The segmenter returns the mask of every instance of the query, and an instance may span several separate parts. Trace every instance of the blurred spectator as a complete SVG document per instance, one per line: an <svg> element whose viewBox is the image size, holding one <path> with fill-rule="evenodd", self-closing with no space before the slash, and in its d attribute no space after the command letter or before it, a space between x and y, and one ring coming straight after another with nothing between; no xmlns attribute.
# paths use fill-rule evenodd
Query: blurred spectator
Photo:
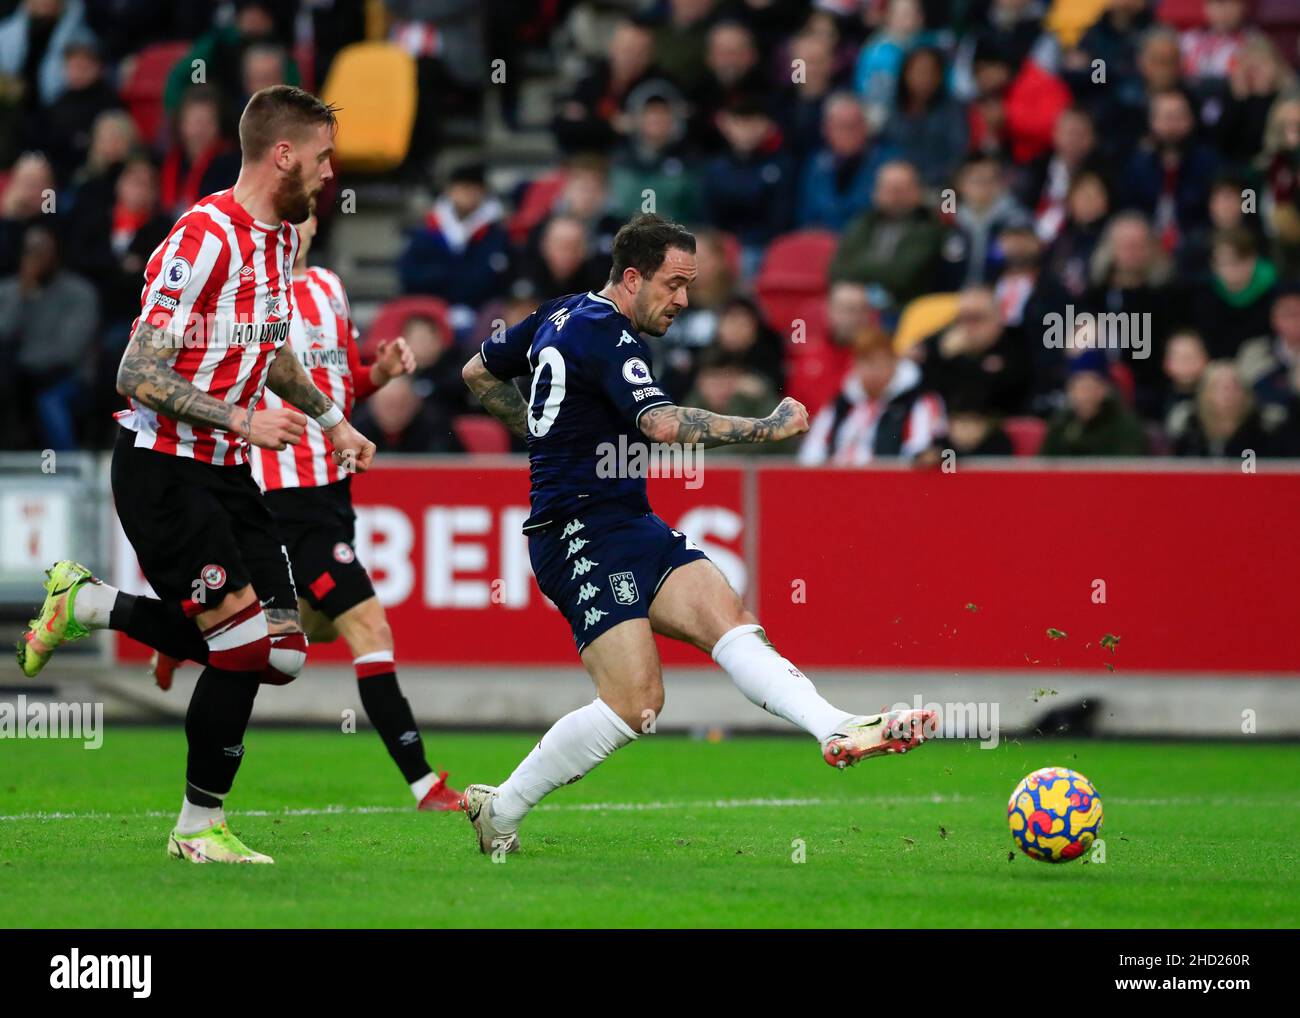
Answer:
<svg viewBox="0 0 1300 1018"><path fill-rule="evenodd" d="M652 91L632 113L634 131L618 152L613 162L610 179L613 205L617 213L626 219L644 210L648 197L653 196L653 211L675 222L691 222L697 217L699 183L697 171L682 142L685 130L684 116L670 96Z"/></svg>
<svg viewBox="0 0 1300 1018"><path fill-rule="evenodd" d="M961 106L948 97L944 80L944 60L939 50L921 46L905 58L898 86L895 107L883 129L881 140L918 168L925 184L936 188L945 184L965 151L968 139L966 116Z"/></svg>
<svg viewBox="0 0 1300 1018"><path fill-rule="evenodd" d="M1140 213L1128 212L1116 216L1110 221L1092 257L1091 270L1092 285L1082 300L1084 309L1094 314L1125 315L1131 322L1152 322L1151 348L1148 356L1142 359L1132 358L1133 350L1107 350L1109 359L1126 361L1134 376L1139 410L1147 417L1158 416L1160 376L1164 337L1172 324L1186 317L1186 310L1179 303L1171 286L1173 263L1157 242L1150 225Z"/></svg>
<svg viewBox="0 0 1300 1018"><path fill-rule="evenodd" d="M646 24L626 18L616 26L610 39L607 58L582 77L560 106L553 121L553 129L558 145L566 152L596 151L607 152L623 137L631 132L633 126L628 107L632 99L647 83L660 94L676 93L676 89L654 65L653 32Z"/></svg>
<svg viewBox="0 0 1300 1018"><path fill-rule="evenodd" d="M1119 399L1108 377L1104 354L1095 350L1086 352L1072 359L1066 393L1066 405L1049 423L1040 455L1051 457L1143 456L1147 451L1147 441L1141 421Z"/></svg>
<svg viewBox="0 0 1300 1018"><path fill-rule="evenodd" d="M899 79L906 56L919 45L934 45L938 41L934 33L925 32L924 16L919 0L889 0L885 21L861 49L854 72L854 87L865 103L874 127L882 126L894 106Z"/></svg>
<svg viewBox="0 0 1300 1018"><path fill-rule="evenodd" d="M726 150L705 164L701 180L702 218L715 228L732 233L742 244L745 273L749 277L757 268L765 245L792 226L795 196L794 170L788 155L782 150L780 132L756 99L741 99L717 116L717 125L726 143Z"/></svg>
<svg viewBox="0 0 1300 1018"><path fill-rule="evenodd" d="M169 73L164 94L164 106L169 113L177 115L192 85L204 83L214 87L221 98L222 105L231 110L242 109L244 94L245 53L251 48L279 42L273 6L257 0L238 0L234 23L217 24L199 38ZM283 82L297 86L301 81L297 65L288 54L280 50L284 64L281 76Z"/></svg>
<svg viewBox="0 0 1300 1018"><path fill-rule="evenodd" d="M82 406L93 363L98 309L94 286L61 266L56 233L45 225L34 225L24 233L18 275L0 279L0 372L11 380L14 391L5 395L17 399L28 420L36 420L40 434L33 436L43 447L59 451L77 449L78 408Z"/></svg>
<svg viewBox="0 0 1300 1018"><path fill-rule="evenodd" d="M655 63L689 95L696 95L706 75L707 28L714 15L718 0L667 0L665 18L655 29L654 38Z"/></svg>
<svg viewBox="0 0 1300 1018"><path fill-rule="evenodd" d="M54 175L48 161L41 153L25 153L14 165L0 199L0 275L8 275L17 271L23 251L23 238L28 229L47 215L54 214L57 210Z"/></svg>
<svg viewBox="0 0 1300 1018"><path fill-rule="evenodd" d="M1227 79L1245 39L1244 28L1246 9L1245 0L1203 0L1206 26L1189 28L1183 34L1181 44L1185 76L1196 86L1206 89Z"/></svg>
<svg viewBox="0 0 1300 1018"><path fill-rule="evenodd" d="M1179 275L1188 281L1206 280L1212 269L1212 245L1217 236L1228 230L1245 229L1256 239L1257 247L1264 250L1266 243L1260 216L1252 214L1248 215L1242 210L1253 190L1241 178L1224 174L1215 180L1208 199L1208 220L1205 225L1184 235L1177 254Z"/></svg>
<svg viewBox="0 0 1300 1018"><path fill-rule="evenodd" d="M443 193L437 198L421 226L409 231L397 265L404 293L439 296L453 306L453 325L459 330L466 309L476 309L505 290L509 263L508 237L504 225L504 210L500 201L488 193L483 165L470 163L453 170Z"/></svg>
<svg viewBox="0 0 1300 1018"><path fill-rule="evenodd" d="M1204 372L1210 361L1203 338L1194 329L1182 329L1174 332L1168 339L1163 360L1163 367L1166 383L1163 397L1161 418L1165 435L1171 443L1176 443L1186 431L1190 421L1196 412L1196 397Z"/></svg>
<svg viewBox="0 0 1300 1018"><path fill-rule="evenodd" d="M97 186L107 192L111 187L111 180L131 153L139 147L139 134L134 121L126 110L115 109L102 112L94 119L90 134L90 144L83 163L74 175L73 186L83 193L88 187Z"/></svg>
<svg viewBox="0 0 1300 1018"><path fill-rule="evenodd" d="M723 307L719 315L715 346L724 353L737 359L747 370L758 374L764 378L773 391L780 392L784 386L783 355L784 351L783 338L767 324L757 304L747 296L733 296Z"/></svg>
<svg viewBox="0 0 1300 1018"><path fill-rule="evenodd" d="M1196 120L1187 96L1176 90L1155 95L1151 101L1150 132L1130 160L1124 172L1125 205L1141 210L1152 220L1163 250L1172 253L1183 235L1204 223L1209 190L1217 168L1217 160L1213 152L1195 139Z"/></svg>
<svg viewBox="0 0 1300 1018"><path fill-rule="evenodd" d="M656 373L661 385L672 398L681 400L693 383L696 357L701 350L712 345L717 335L722 311L737 293L737 276L729 259L725 235L716 230L706 229L696 232L696 254L697 278L690 288L689 305L677 314L671 329L661 337L644 337L656 354Z"/></svg>
<svg viewBox="0 0 1300 1018"><path fill-rule="evenodd" d="M1124 115L1124 110L1140 110L1146 103L1139 63L1141 42L1152 26L1154 17L1150 0L1108 0L1105 12L1083 35L1076 46L1062 56L1062 74L1077 99L1098 123L1110 124ZM1177 56L1177 41L1173 43L1175 60Z"/></svg>
<svg viewBox="0 0 1300 1018"><path fill-rule="evenodd" d="M551 208L548 216L536 225L531 232L525 249L537 254L542 236L551 217L562 215L579 221L583 226L590 254L602 275L607 276L612 260L613 237L624 222L610 210L609 164L601 155L581 154L568 160L562 191Z"/></svg>
<svg viewBox="0 0 1300 1018"><path fill-rule="evenodd" d="M202 197L234 185L239 173L241 157L238 145L226 134L225 112L220 93L210 86L196 85L183 95L175 116L175 139L162 161L161 198L163 208L176 218Z"/></svg>
<svg viewBox="0 0 1300 1018"><path fill-rule="evenodd" d="M1099 173L1084 171L1072 181L1066 202L1066 219L1046 255L1046 268L1058 281L1068 295L1077 299L1088 289L1091 260L1103 234L1110 211L1110 193L1104 178Z"/></svg>
<svg viewBox="0 0 1300 1018"><path fill-rule="evenodd" d="M264 42L250 45L244 50L241 69L241 94L237 108L242 110L252 95L264 88L280 84L290 84L286 80L286 70L289 58L285 48L277 44Z"/></svg>
<svg viewBox="0 0 1300 1018"><path fill-rule="evenodd" d="M942 248L946 283L940 289L955 290L967 286L994 281L1002 271L1004 255L995 242L1000 233L1008 227L1030 224L1029 216L1010 193L1002 165L995 156L975 153L966 157L956 175L956 214Z"/></svg>
<svg viewBox="0 0 1300 1018"><path fill-rule="evenodd" d="M1256 397L1263 403L1288 404L1295 394L1292 383L1294 370L1300 363L1300 281L1291 281L1279 287L1272 301L1269 331L1244 343L1236 357L1240 376L1251 386Z"/></svg>
<svg viewBox="0 0 1300 1018"><path fill-rule="evenodd" d="M1264 145L1255 166L1267 176L1267 188L1260 210L1267 222L1271 234L1275 237L1285 265L1292 272L1300 271L1300 93L1280 96L1271 108L1264 138Z"/></svg>
<svg viewBox="0 0 1300 1018"><path fill-rule="evenodd" d="M872 142L866 114L856 98L848 93L838 93L827 100L824 106L823 133L825 144L809 160L803 169L800 182L797 223L802 229L815 227L836 230L859 214L870 208L879 168L892 154L885 146Z"/></svg>
<svg viewBox="0 0 1300 1018"><path fill-rule="evenodd" d="M817 413L799 451L799 461L806 465L864 465L881 457L915 458L933 444L935 437L947 429L942 401L923 386L921 370L913 361L896 357L890 336L879 329L868 329L854 341L854 362L838 396Z"/></svg>
<svg viewBox="0 0 1300 1018"><path fill-rule="evenodd" d="M805 30L793 40L790 50L793 80L785 89L779 105L781 129L792 157L802 162L810 158L822 145L824 134L824 111L838 80L835 70L833 45L825 36ZM793 68L801 72L796 78Z"/></svg>
<svg viewBox="0 0 1300 1018"><path fill-rule="evenodd" d="M1013 67L1034 63L1045 71L1054 72L1059 62L1059 49L1053 36L1042 29L1042 20L1046 4L1038 0L989 0L984 22L965 35L955 54L955 82L957 93L963 99L973 98L973 66L977 51L995 51L1004 55Z"/></svg>
<svg viewBox="0 0 1300 1018"><path fill-rule="evenodd" d="M1239 459L1248 450L1259 456L1273 455L1273 441L1263 426L1255 402L1231 361L1215 360L1205 367L1195 401L1195 413L1190 416L1185 429L1173 444L1174 455L1189 457L1218 457Z"/></svg>
<svg viewBox="0 0 1300 1018"><path fill-rule="evenodd" d="M870 328L879 326L878 315L869 298L867 287L857 283L841 281L832 284L827 298L827 311L830 342L839 347L851 347L859 335Z"/></svg>
<svg viewBox="0 0 1300 1018"><path fill-rule="evenodd" d="M0 24L0 75L22 81L23 106L29 112L52 105L67 89L65 50L70 40L94 36L86 25L82 0L22 0Z"/></svg>
<svg viewBox="0 0 1300 1018"><path fill-rule="evenodd" d="M1223 158L1233 164L1234 168L1245 168L1262 147L1270 110L1279 96L1295 87L1296 75L1269 38L1263 35L1252 35L1245 41L1229 71L1229 89L1214 127L1216 146Z"/></svg>
<svg viewBox="0 0 1300 1018"><path fill-rule="evenodd" d="M581 221L568 215L554 215L546 221L536 252L526 257L512 286L512 293L529 295L541 302L572 293L601 289L608 278L608 259L603 260L590 253L585 226ZM602 272L602 260L606 267Z"/></svg>
<svg viewBox="0 0 1300 1018"><path fill-rule="evenodd" d="M773 108L767 82L759 66L759 52L753 35L747 27L737 21L723 21L710 28L707 38L706 70L701 82L694 91L688 91L687 96L694 110L689 132L698 150L716 153L735 146L720 123L721 116L741 103L748 104L765 111Z"/></svg>
<svg viewBox="0 0 1300 1018"><path fill-rule="evenodd" d="M934 444L919 461L927 465L942 465L944 451L951 448L957 459L985 457L1008 457L1014 455L1013 444L995 416L989 412L985 391L980 387L958 389L946 403L947 430L936 437Z"/></svg>
<svg viewBox="0 0 1300 1018"><path fill-rule="evenodd" d="M1248 339L1268 333L1277 273L1272 263L1259 254L1257 241L1248 229L1239 227L1216 233L1212 243L1212 272L1207 285L1199 286L1192 291L1188 312L1189 318L1203 332L1212 360L1234 358L1242 344Z"/></svg>
<svg viewBox="0 0 1300 1018"><path fill-rule="evenodd" d="M845 280L879 286L898 307L933 287L943 236L941 224L923 207L920 180L914 167L907 162L895 161L883 165L878 173L873 209L852 220L844 230L830 268L831 281Z"/></svg>
<svg viewBox="0 0 1300 1018"><path fill-rule="evenodd" d="M1098 152L1092 119L1080 109L1067 109L1060 114L1053 129L1053 146L1051 151L1026 167L1019 177L1017 195L1022 205L1032 211L1039 235L1047 244L1053 242L1065 227L1069 214L1068 201L1072 185L1082 172L1101 172L1102 160Z"/></svg>
<svg viewBox="0 0 1300 1018"><path fill-rule="evenodd" d="M770 413L779 400L777 392L765 376L754 371L747 365L744 357L719 348L705 350L700 358L693 388L686 396L684 404L701 408L717 414L760 418ZM780 443L743 444L719 447L710 451L710 456L716 453L749 455L789 453L795 442L788 440Z"/></svg>
<svg viewBox="0 0 1300 1018"><path fill-rule="evenodd" d="M1004 325L994 291L986 286L975 286L960 292L958 313L952 325L918 344L910 353L922 365L926 386L936 391L946 400L961 390L977 389L986 393L989 409L1005 415L1013 415L1020 412L1027 396L1030 379L1031 361L1024 333Z"/></svg>
<svg viewBox="0 0 1300 1018"><path fill-rule="evenodd" d="M469 411L469 395L461 376L465 357L453 346L450 322L416 314L406 320L402 328L402 333L416 361L416 368L411 377L416 395L442 416L449 418Z"/></svg>
<svg viewBox="0 0 1300 1018"><path fill-rule="evenodd" d="M411 377L404 376L394 380L376 392L355 411L354 422L359 430L374 442L378 453L443 453L464 451L463 446L455 434L450 417L420 398Z"/></svg>
<svg viewBox="0 0 1300 1018"><path fill-rule="evenodd" d="M39 136L59 182L67 183L75 172L85 161L90 149L92 128L97 116L107 110L120 109L122 105L112 84L106 79L98 45L93 36L83 33L73 37L65 46L63 54L66 89L43 113Z"/></svg>

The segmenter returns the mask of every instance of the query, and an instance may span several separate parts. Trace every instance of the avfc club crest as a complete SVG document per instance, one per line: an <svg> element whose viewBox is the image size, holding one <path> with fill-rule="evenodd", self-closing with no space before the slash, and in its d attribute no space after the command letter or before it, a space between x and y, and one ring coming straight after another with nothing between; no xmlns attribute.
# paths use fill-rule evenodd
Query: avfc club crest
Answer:
<svg viewBox="0 0 1300 1018"><path fill-rule="evenodd" d="M615 602L621 605L633 605L639 600L639 593L633 572L628 571L608 575L608 579Z"/></svg>

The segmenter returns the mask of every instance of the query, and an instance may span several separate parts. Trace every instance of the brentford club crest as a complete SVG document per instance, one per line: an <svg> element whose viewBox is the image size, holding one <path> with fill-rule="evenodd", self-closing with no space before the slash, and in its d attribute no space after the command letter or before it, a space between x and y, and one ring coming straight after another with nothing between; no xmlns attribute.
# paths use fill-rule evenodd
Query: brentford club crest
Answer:
<svg viewBox="0 0 1300 1018"><path fill-rule="evenodd" d="M224 569L216 564L209 564L204 567L201 572L200 577L205 586L210 589L216 590L223 586L226 581L226 573Z"/></svg>
<svg viewBox="0 0 1300 1018"><path fill-rule="evenodd" d="M334 546L333 553L336 560L343 564L349 564L354 560L355 556L353 549L347 543L339 542Z"/></svg>

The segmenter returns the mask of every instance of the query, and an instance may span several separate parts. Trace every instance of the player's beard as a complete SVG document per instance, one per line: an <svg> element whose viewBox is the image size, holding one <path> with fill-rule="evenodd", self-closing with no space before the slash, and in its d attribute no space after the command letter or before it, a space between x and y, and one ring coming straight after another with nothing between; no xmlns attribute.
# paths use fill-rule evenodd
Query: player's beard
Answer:
<svg viewBox="0 0 1300 1018"><path fill-rule="evenodd" d="M298 162L291 171L282 175L272 196L274 208L280 219L293 223L301 222L309 217L315 209L315 195L308 192L302 177L302 163Z"/></svg>
<svg viewBox="0 0 1300 1018"><path fill-rule="evenodd" d="M655 337L663 336L671 324L671 319L663 323L664 316L663 309L655 310L635 307L638 318L636 325L638 331Z"/></svg>

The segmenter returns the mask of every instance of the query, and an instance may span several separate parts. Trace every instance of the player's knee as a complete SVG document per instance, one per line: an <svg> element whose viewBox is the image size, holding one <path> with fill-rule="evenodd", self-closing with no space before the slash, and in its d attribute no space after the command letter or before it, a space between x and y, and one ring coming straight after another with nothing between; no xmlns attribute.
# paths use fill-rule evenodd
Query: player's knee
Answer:
<svg viewBox="0 0 1300 1018"><path fill-rule="evenodd" d="M652 731L654 724L664 708L665 694L661 676L648 673L643 675L628 678L621 682L617 690L601 694L601 698L630 726L636 731Z"/></svg>
<svg viewBox="0 0 1300 1018"><path fill-rule="evenodd" d="M203 631L203 637L208 647L208 663L211 667L230 672L259 672L267 667L272 651L267 619L258 601L254 598L251 602Z"/></svg>
<svg viewBox="0 0 1300 1018"><path fill-rule="evenodd" d="M305 664L308 644L305 636L302 632L279 633L270 638L270 647L267 664L262 674L262 682L266 684L283 685L293 681L301 672Z"/></svg>

